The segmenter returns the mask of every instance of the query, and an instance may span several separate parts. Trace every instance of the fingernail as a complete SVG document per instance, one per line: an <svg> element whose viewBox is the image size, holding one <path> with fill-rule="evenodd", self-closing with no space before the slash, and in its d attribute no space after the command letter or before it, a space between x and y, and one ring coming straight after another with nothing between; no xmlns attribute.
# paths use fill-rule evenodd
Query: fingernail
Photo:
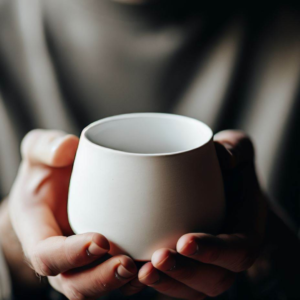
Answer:
<svg viewBox="0 0 300 300"><path fill-rule="evenodd" d="M158 271L155 271L154 273L153 271L149 279L151 279L149 284L147 285L158 285L156 284L160 283L160 279L161 279L159 274Z"/></svg>
<svg viewBox="0 0 300 300"><path fill-rule="evenodd" d="M175 255L172 253L164 251L161 251L157 250L153 255L151 260L153 265L159 269L165 271L171 271L175 269L176 267L176 262Z"/></svg>
<svg viewBox="0 0 300 300"><path fill-rule="evenodd" d="M139 281L148 286L154 285L160 282L160 276L158 270L154 268L154 267L151 262L147 262L140 270L138 276Z"/></svg>
<svg viewBox="0 0 300 300"><path fill-rule="evenodd" d="M179 252L183 254L188 256L192 256L198 253L199 249L199 247L195 240L192 240L186 244L185 245Z"/></svg>
<svg viewBox="0 0 300 300"><path fill-rule="evenodd" d="M128 279L132 277L137 273L135 272L133 273L127 269L121 264L120 264L117 269L116 275L122 279Z"/></svg>
<svg viewBox="0 0 300 300"><path fill-rule="evenodd" d="M87 250L87 254L90 256L100 256L108 252L109 249L106 249L101 247L94 242L91 242L91 243Z"/></svg>
<svg viewBox="0 0 300 300"><path fill-rule="evenodd" d="M160 281L160 276L158 271L154 269L152 271L142 278L146 281L145 284L149 286L150 284L150 286L158 284Z"/></svg>

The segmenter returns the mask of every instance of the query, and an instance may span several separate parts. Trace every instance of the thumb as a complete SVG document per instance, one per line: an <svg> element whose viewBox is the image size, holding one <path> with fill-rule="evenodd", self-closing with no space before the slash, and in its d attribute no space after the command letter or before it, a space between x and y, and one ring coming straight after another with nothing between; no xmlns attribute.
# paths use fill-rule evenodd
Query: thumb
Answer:
<svg viewBox="0 0 300 300"><path fill-rule="evenodd" d="M86 233L84 234L80 234L67 237L61 236L55 236L49 237L36 243L33 251L27 253L27 257L34 270L39 274L43 276L54 276L72 269L81 267L87 265L105 255L109 251L110 247L108 240L103 235L96 233Z"/></svg>
<svg viewBox="0 0 300 300"><path fill-rule="evenodd" d="M52 131L48 130L36 129L37 130L30 131L24 138L21 144L21 153L24 160L28 160L32 163L40 164L44 164L53 167L64 167L70 165L74 162L75 155L77 150L79 140L76 136L66 133L62 131Z"/></svg>

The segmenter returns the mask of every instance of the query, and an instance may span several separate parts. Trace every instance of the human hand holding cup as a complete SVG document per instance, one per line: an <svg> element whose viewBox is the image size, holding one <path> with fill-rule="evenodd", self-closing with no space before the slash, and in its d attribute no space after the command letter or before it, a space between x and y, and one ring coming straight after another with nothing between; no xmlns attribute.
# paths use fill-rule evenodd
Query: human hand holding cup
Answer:
<svg viewBox="0 0 300 300"><path fill-rule="evenodd" d="M48 277L52 286L70 298L76 296L99 297L119 287L127 294L137 293L143 287L135 277L136 267L127 255L115 255L97 266L89 264L111 249L111 255L123 251L138 260L150 260L141 252L153 246L151 262L146 263L139 272L139 281L169 296L203 299L207 295L214 296L227 289L233 283L234 273L247 269L255 260L264 235L266 205L255 173L253 145L245 134L235 131L220 132L215 138L215 145L209 139L206 125L192 127L199 122L184 117L155 114L146 114L149 117L183 121L176 126L158 120L148 123L139 122L133 126L126 126L122 123L110 128L122 128L101 137L101 130L91 131L89 138L100 138L105 144L98 145L86 140L92 146L112 154L103 166L113 166L112 171L123 165L123 173L112 172L110 179L117 183L108 187L124 186L119 178L125 178L124 183L130 182L130 178L136 178L141 183L145 182L145 174L149 173L148 179L151 184L146 191L153 193L139 201L128 202L128 194L106 204L119 214L123 229L114 214L110 215L113 227L101 222L101 228L87 228L88 232L74 236L67 218L67 198L69 182L78 141L76 137L60 132L41 130L34 130L25 137L22 144L23 161L17 178L9 196L9 213L11 221L28 261L37 273ZM214 190L209 188L218 175L208 172L217 160L209 158L206 153L213 153L216 148L221 166L226 189L226 223L221 226L221 234L216 236L202 233L218 231L223 218L224 202L210 204L203 192ZM95 161L87 149L84 160L87 164L82 166L77 179L78 183L87 182L86 175ZM106 228L115 229L112 233L121 232L135 244L126 243L108 232L111 246L101 233ZM96 212L104 213L101 204L103 197L95 199L99 209L94 206L96 216L94 222L100 220ZM126 119L125 115L103 120L89 126L84 132L88 133L89 129L113 119ZM142 194L144 185L133 185L134 196ZM203 182L198 191L189 189L183 198L184 187L199 188L194 182ZM87 189L81 200L83 205L90 206ZM241 194L237 192L237 183L231 178L234 173L239 178ZM145 114L136 114L128 116L144 119ZM79 220L70 218L73 229ZM122 213L118 210L120 201L124 201ZM131 212L135 207L136 202L139 206L136 215ZM133 177L132 169L140 171L138 176ZM127 163L122 164L125 153L128 157ZM190 251L196 244L200 251ZM146 133L147 139L143 139L139 132ZM167 199L169 204L158 210ZM142 211L144 218L135 219ZM75 160L82 156L80 148ZM224 188L214 185L221 192ZM157 144L157 136L163 136ZM183 126L188 120L190 127ZM156 245L161 249L154 252ZM74 181L72 177L71 194ZM116 139L119 144L111 143ZM70 197L69 207L73 204ZM199 201L203 202L203 206L199 206ZM158 277L159 283L153 283ZM110 126L100 129L108 130ZM132 145L139 146L133 150ZM183 243L189 247L182 248ZM180 217L183 212L186 218ZM128 162L132 162L133 169ZM90 214L87 219L95 215Z"/></svg>

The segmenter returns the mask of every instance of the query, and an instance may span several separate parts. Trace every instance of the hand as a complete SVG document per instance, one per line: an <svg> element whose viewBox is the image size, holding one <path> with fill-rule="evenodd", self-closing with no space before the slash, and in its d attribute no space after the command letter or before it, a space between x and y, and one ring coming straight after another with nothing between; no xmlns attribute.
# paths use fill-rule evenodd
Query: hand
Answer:
<svg viewBox="0 0 300 300"><path fill-rule="evenodd" d="M119 255L108 259L100 264L98 260L109 252L110 246L108 240L99 233L90 233L74 235L68 222L67 211L67 199L69 182L73 163L78 145L78 138L58 131L34 130L25 137L22 143L21 149L23 160L16 180L9 196L9 212L13 227L19 239L28 262L37 273L43 276L47 276L51 285L70 299L94 299L122 286L129 293L135 293L144 287L139 283L135 285L137 269L132 259L124 255Z"/></svg>
<svg viewBox="0 0 300 300"><path fill-rule="evenodd" d="M265 224L267 209L265 198L259 186L254 166L254 152L252 144L248 137L237 131L222 131L215 136L215 145L223 175L227 204L227 215L225 223L222 229L223 233L216 236L203 233L190 233L183 236L178 240L176 250L168 249L157 250L153 255L151 261L143 266L139 272L139 280L144 284L152 287L158 291L169 296L187 299L203 299L207 296L214 297L226 291L234 282L236 273L246 270L252 265L258 255L264 238Z"/></svg>

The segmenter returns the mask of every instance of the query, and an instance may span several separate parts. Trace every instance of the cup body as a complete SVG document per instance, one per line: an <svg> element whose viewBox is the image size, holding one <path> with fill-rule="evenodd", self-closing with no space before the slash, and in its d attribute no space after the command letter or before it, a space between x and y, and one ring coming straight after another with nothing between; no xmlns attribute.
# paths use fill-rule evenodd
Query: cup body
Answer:
<svg viewBox="0 0 300 300"><path fill-rule="evenodd" d="M83 130L76 156L69 189L68 212L70 224L75 233L98 232L107 237L111 243L111 254L125 253L137 260L149 260L154 251L163 247L175 249L178 238L185 233L196 232L216 232L220 226L224 216L225 204L222 178L212 138L212 132L204 123L190 118L175 115L152 113L138 113L107 118L93 123Z"/></svg>

